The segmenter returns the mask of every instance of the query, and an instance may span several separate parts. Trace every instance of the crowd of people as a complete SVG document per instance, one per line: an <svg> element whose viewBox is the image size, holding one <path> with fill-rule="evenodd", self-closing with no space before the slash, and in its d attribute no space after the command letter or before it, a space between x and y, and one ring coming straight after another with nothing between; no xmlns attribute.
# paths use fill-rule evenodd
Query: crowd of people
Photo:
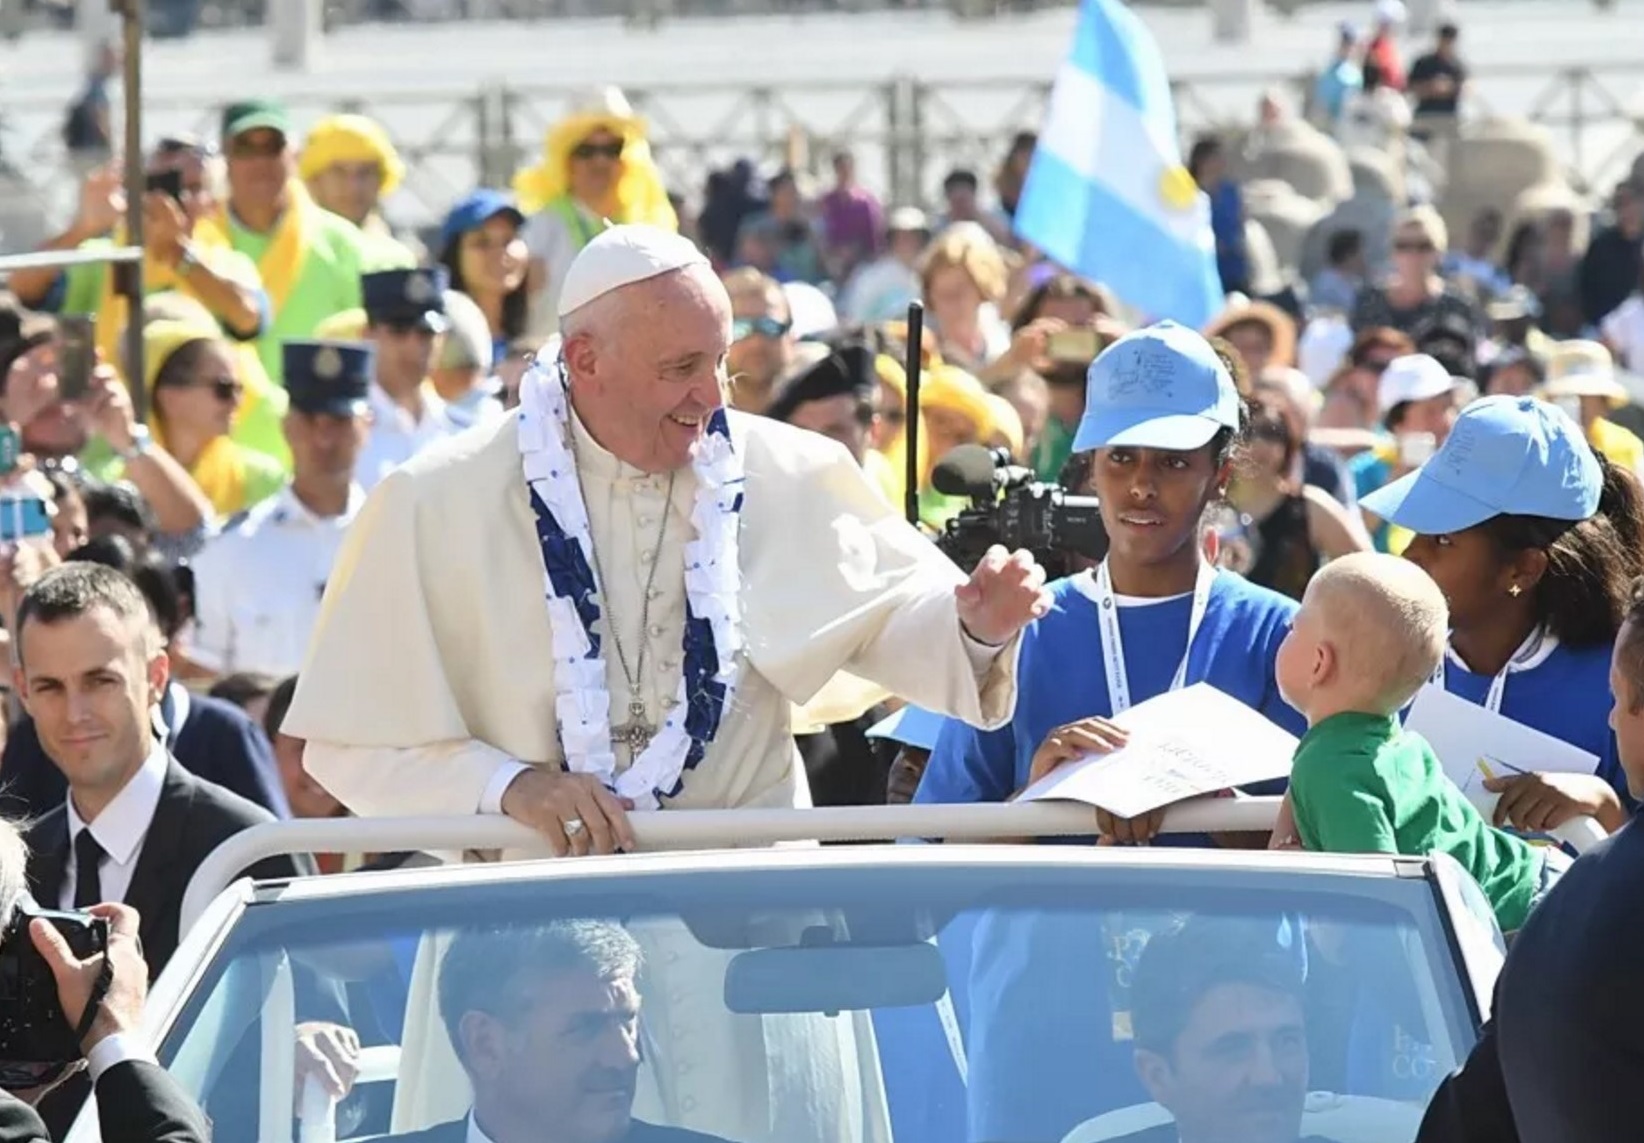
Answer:
<svg viewBox="0 0 1644 1143"><path fill-rule="evenodd" d="M1644 155L1592 219L1554 208L1504 238L1500 212L1479 216L1459 251L1426 191L1423 123L1455 114L1468 82L1454 25L1404 72L1397 3L1380 4L1369 40L1346 28L1309 113L1339 137L1399 150L1407 178L1384 264L1356 230L1337 231L1314 278L1261 289L1230 142L1198 139L1187 165L1208 199L1227 307L1200 331L1154 318L1024 245L1011 226L1038 140L1018 134L989 178L961 168L942 180L940 212L880 201L840 150L828 186L745 162L713 175L698 202L665 185L640 119L617 90L601 90L556 123L511 187L472 190L429 235L398 231L383 208L405 168L380 124L346 113L299 131L277 100L227 106L216 138L162 138L147 157L141 307L130 307L107 262L13 271L0 306L0 622L17 666L0 765L6 815L30 820L32 891L48 905L136 905L150 974L175 951L182 887L216 840L272 817L502 812L536 827L563 854L631 849L626 811L638 807L1007 801L1068 759L1123 745L1115 715L1187 682L1207 681L1302 738L1275 847L1452 855L1479 881L1502 927L1549 955L1535 915L1585 882L1556 848L1525 843L1582 816L1620 832L1643 786L1633 584L1644 574L1644 409ZM969 504L935 487L939 462L973 444L1100 504L1106 557L1074 554L1053 584L1031 555L997 550L959 571L926 542ZM1431 685L1590 753L1593 771L1492 776L1493 817L1464 800L1398 714ZM45 250L95 252L123 245L124 190L113 168L90 169L72 222ZM300 1026L298 1068L343 1094L359 1042L337 1013ZM1252 844L1250 839L1159 834L1163 811L1128 820L1101 811L1094 832L1119 843ZM1027 1137L1058 1138L1071 1124L1026 1086L996 1104ZM258 869L273 876L405 862L408 855L349 854ZM1004 996L1021 964L998 962L972 988ZM86 1096L70 1085L41 1107L59 1125ZM140 376L121 350L134 323L145 348ZM909 347L906 312L925 306L924 342ZM988 1050L1010 1052L1008 1006ZM907 361L920 369L918 409L910 408ZM973 1075L1009 1075L983 1054Z"/></svg>

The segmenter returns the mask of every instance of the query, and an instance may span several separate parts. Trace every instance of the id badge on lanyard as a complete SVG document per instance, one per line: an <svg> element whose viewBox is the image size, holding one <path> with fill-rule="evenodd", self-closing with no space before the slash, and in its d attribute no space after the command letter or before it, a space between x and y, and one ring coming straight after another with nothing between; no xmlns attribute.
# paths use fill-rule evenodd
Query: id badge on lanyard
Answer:
<svg viewBox="0 0 1644 1143"><path fill-rule="evenodd" d="M1132 706L1117 605L1105 559L1094 573L1095 591L1106 679L1112 715L1119 715ZM1173 691L1184 687L1193 644L1206 612L1216 569L1201 560L1193 591L1186 646L1169 688Z"/></svg>

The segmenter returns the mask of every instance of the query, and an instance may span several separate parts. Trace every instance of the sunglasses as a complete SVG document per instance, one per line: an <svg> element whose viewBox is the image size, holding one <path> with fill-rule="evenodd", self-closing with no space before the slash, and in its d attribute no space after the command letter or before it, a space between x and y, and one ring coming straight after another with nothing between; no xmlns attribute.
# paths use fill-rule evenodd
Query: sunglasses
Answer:
<svg viewBox="0 0 1644 1143"><path fill-rule="evenodd" d="M1433 253L1437 247L1430 241L1424 240L1402 240L1394 242L1394 250L1403 253Z"/></svg>
<svg viewBox="0 0 1644 1143"><path fill-rule="evenodd" d="M238 379L227 376L194 381L171 386L175 388L192 390L197 389L207 389L220 401L237 403L243 394L244 386Z"/></svg>
<svg viewBox="0 0 1644 1143"><path fill-rule="evenodd" d="M573 159L586 161L596 158L603 158L614 161L620 159L625 149L625 145L621 140L603 144L588 142L584 142L573 149L572 154Z"/></svg>
<svg viewBox="0 0 1644 1143"><path fill-rule="evenodd" d="M755 335L774 339L784 337L792 328L792 323L769 317L760 317L751 319L736 319L733 323L733 341L740 341Z"/></svg>

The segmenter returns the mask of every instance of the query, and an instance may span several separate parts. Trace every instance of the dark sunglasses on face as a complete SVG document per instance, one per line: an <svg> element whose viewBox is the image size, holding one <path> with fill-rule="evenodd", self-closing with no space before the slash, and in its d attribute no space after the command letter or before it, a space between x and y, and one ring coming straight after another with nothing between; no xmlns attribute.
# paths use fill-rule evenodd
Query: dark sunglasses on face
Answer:
<svg viewBox="0 0 1644 1143"><path fill-rule="evenodd" d="M179 387L190 389L208 389L218 401L238 403L243 391L243 385L238 379L231 377L216 377L218 378L201 379Z"/></svg>
<svg viewBox="0 0 1644 1143"><path fill-rule="evenodd" d="M1435 247L1432 242L1425 240L1401 240L1394 243L1395 251L1403 253L1418 253L1429 254L1435 252Z"/></svg>
<svg viewBox="0 0 1644 1143"><path fill-rule="evenodd" d="M613 161L620 159L624 150L624 143L619 140L614 142L602 143L585 142L578 145L572 152L572 157L577 160L590 160L596 158L603 158Z"/></svg>
<svg viewBox="0 0 1644 1143"><path fill-rule="evenodd" d="M749 319L736 319L733 323L733 341L740 341L755 335L774 339L783 337L792 329L792 323L769 317L760 317Z"/></svg>

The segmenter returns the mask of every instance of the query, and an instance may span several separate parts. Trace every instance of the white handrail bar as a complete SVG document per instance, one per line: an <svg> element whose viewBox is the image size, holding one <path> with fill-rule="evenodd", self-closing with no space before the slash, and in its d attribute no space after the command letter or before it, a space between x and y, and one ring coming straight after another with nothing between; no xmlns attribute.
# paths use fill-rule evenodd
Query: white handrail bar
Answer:
<svg viewBox="0 0 1644 1143"><path fill-rule="evenodd" d="M126 246L117 248L95 247L88 249L32 252L0 256L0 275L25 270L66 268L83 265L134 263L141 260L144 252L141 246Z"/></svg>
<svg viewBox="0 0 1644 1143"><path fill-rule="evenodd" d="M713 810L668 810L630 814L630 821L640 849L707 849L804 841L870 841L903 838L940 838L952 841L987 841L1022 837L1087 835L1094 833L1093 810L1080 804L1047 802L1026 804L927 805ZM543 858L552 855L544 839L526 827L500 814L441 817L304 819L264 824L236 834L217 847L196 870L183 899L181 921L185 932L214 897L252 865L269 857L301 853L508 850ZM1276 797L1203 800L1172 806L1165 815L1164 833L1271 829L1280 800Z"/></svg>
<svg viewBox="0 0 1644 1143"><path fill-rule="evenodd" d="M1086 805L1062 802L1030 803L656 811L629 815L640 849L708 849L805 841L864 841L917 838L980 842L1029 837L1089 835L1094 832L1093 811ZM257 826L228 838L200 864L182 900L181 927L185 933L214 897L255 863L270 857L302 853L505 850L546 857L551 853L544 841L528 828L502 815L463 815L445 817L300 819ZM1166 808L1163 831L1167 833L1270 830L1281 802L1280 797L1200 798ZM1591 818L1580 818L1555 832L1581 852L1606 835Z"/></svg>

